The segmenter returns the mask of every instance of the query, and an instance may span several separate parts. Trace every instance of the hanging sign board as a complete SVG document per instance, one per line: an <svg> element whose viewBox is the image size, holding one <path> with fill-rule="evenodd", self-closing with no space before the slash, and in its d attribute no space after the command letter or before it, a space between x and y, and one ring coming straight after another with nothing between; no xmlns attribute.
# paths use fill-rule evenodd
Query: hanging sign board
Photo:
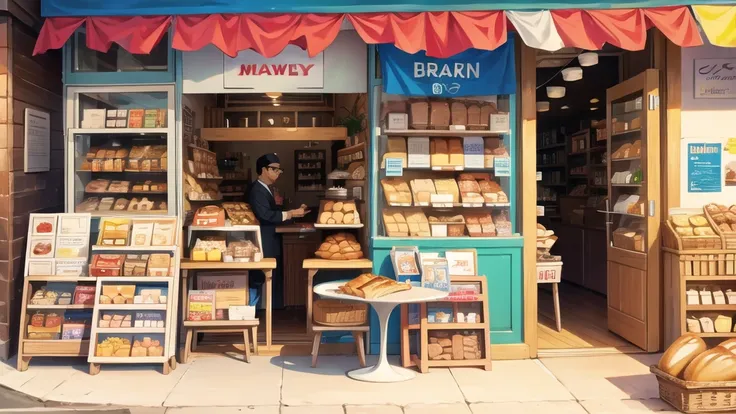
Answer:
<svg viewBox="0 0 736 414"><path fill-rule="evenodd" d="M736 58L729 59L694 59L694 98L699 99L709 98L712 99L731 99L736 98Z"/></svg>
<svg viewBox="0 0 736 414"><path fill-rule="evenodd" d="M514 56L514 42L507 42L492 51L470 49L447 58L434 58L426 56L425 51L412 54L404 52L390 44L378 44L380 58L385 93L412 96L425 96L448 97L477 96L511 94L515 93L516 87Z"/></svg>
<svg viewBox="0 0 736 414"><path fill-rule="evenodd" d="M44 172L50 170L50 113L27 108L25 109L24 130L25 143L24 148L24 172Z"/></svg>
<svg viewBox="0 0 736 414"><path fill-rule="evenodd" d="M322 53L314 57L309 57L308 53L296 46L288 45L278 56L267 58L252 50L246 50L239 52L237 57L231 58L223 54L223 88L256 89L260 91L277 91L297 89L324 89L324 57Z"/></svg>

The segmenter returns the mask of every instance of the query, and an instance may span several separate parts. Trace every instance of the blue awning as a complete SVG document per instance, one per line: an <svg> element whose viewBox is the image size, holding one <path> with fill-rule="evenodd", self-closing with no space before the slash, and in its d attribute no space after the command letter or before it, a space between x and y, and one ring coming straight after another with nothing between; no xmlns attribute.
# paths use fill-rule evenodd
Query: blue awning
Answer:
<svg viewBox="0 0 736 414"><path fill-rule="evenodd" d="M644 1L596 2L588 0L551 1L547 0L509 0L503 1L475 0L416 0L411 2L391 0L191 0L42 0L42 17L53 17L178 15L228 13L352 13L385 12L454 11L491 10L517 10L582 9L631 8L644 8L681 5L692 5L693 1L652 0ZM728 4L733 2L718 0L700 0L696 4Z"/></svg>

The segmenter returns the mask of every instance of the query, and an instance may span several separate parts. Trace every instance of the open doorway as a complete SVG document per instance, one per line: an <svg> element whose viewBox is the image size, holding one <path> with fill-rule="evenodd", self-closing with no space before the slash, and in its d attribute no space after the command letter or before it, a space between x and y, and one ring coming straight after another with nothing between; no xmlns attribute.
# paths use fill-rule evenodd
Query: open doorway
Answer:
<svg viewBox="0 0 736 414"><path fill-rule="evenodd" d="M539 355L642 352L642 348L634 344L626 331L610 325L609 317L618 304L611 304L610 296L619 301L618 294L611 295L609 290L621 291L620 276L610 277L610 250L617 247L612 238L613 231L624 225L633 226L631 217L607 214L624 194L638 196L641 190L635 185L618 187L609 185L614 174L621 170L631 171L633 177L641 168L640 161L632 160L624 164L609 165L613 154L625 143L617 137L613 144L608 129L612 125L607 118L612 117L615 130L623 123L627 130L639 129L640 117L632 112L624 117L612 115L607 105L607 92L651 67L650 48L640 52L626 52L610 46L596 53L586 53L582 50L568 49L552 53L539 53L537 59L537 153L538 189L538 206L543 206L544 214L537 218L541 235L555 233L537 245L542 250L549 247L547 260L559 259L563 262L561 282L554 284L538 284L538 347ZM627 145L632 146L639 137L632 134ZM625 98L635 102L642 99L633 96Z"/></svg>

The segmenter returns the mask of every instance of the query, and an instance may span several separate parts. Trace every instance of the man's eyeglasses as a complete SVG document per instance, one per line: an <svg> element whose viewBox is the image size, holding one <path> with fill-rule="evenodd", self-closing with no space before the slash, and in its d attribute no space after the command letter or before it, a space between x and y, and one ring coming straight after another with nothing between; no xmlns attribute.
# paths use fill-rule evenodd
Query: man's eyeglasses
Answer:
<svg viewBox="0 0 736 414"><path fill-rule="evenodd" d="M284 170L278 167L274 167L268 166L267 168L272 171L277 173L280 174L284 172Z"/></svg>

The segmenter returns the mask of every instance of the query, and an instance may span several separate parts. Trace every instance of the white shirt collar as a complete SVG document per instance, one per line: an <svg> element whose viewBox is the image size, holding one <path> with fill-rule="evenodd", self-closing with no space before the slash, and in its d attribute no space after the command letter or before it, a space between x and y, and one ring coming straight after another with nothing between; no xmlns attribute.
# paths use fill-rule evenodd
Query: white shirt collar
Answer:
<svg viewBox="0 0 736 414"><path fill-rule="evenodd" d="M269 186L263 182L259 179L257 181L267 189L272 196L273 194Z"/></svg>

